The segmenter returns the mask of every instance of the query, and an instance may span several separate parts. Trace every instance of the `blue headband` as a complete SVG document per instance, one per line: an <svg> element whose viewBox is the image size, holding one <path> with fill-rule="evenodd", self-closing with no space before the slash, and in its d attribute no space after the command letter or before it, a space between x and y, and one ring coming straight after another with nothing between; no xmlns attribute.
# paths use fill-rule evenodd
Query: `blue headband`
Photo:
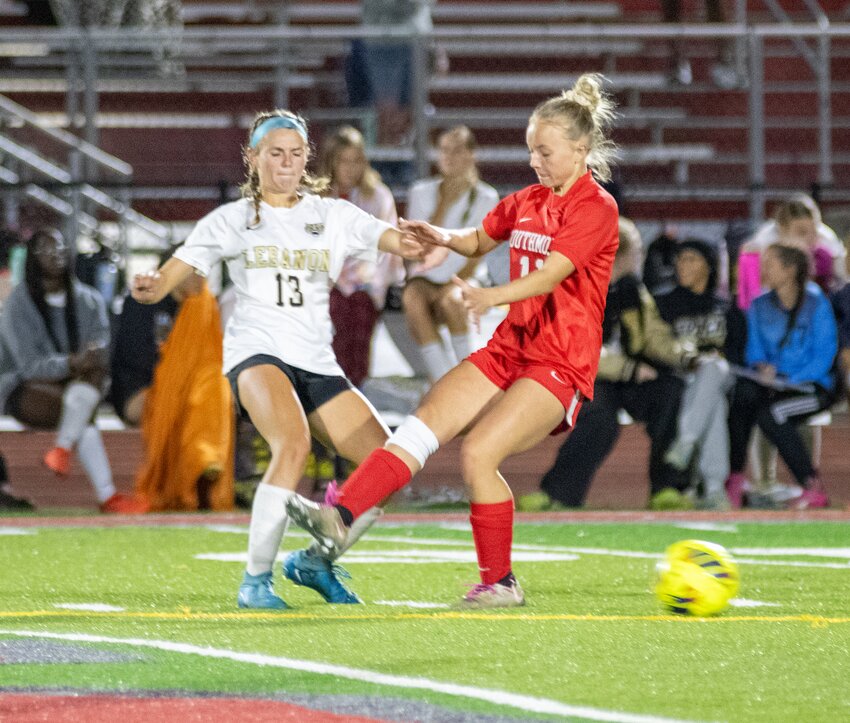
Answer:
<svg viewBox="0 0 850 723"><path fill-rule="evenodd" d="M256 148L259 143L270 131L283 128L296 130L306 143L307 139L307 131L303 124L299 121L293 118L281 116L275 116L265 120L256 127L251 136L249 144L251 148Z"/></svg>

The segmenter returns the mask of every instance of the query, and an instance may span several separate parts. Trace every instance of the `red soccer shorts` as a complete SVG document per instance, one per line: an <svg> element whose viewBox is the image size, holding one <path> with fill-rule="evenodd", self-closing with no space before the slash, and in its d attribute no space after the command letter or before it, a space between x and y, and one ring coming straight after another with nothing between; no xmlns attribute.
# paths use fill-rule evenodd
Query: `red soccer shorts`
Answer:
<svg viewBox="0 0 850 723"><path fill-rule="evenodd" d="M471 354L466 360L472 363L492 382L505 391L520 378L533 380L545 388L561 402L565 411L564 419L550 434L554 435L565 431L573 426L580 410L583 398L581 394L563 370L548 366L532 364L519 364L488 344L488 346Z"/></svg>

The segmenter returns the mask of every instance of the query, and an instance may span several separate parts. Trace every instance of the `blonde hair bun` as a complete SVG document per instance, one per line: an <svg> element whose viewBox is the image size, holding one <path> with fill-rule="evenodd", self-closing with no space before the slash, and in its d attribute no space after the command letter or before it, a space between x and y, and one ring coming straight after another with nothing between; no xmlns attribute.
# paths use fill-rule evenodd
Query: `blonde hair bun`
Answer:
<svg viewBox="0 0 850 723"><path fill-rule="evenodd" d="M534 123L540 122L551 123L560 127L568 138L575 140L586 136L590 147L588 162L598 178L604 181L611 180L611 168L616 156L616 145L606 135L615 118L614 101L603 89L605 78L601 74L589 73L579 76L572 88L541 103L533 112L529 122Z"/></svg>
<svg viewBox="0 0 850 723"><path fill-rule="evenodd" d="M598 74L584 74L577 79L571 90L565 90L563 94L565 99L573 101L588 108L591 113L595 113L602 103L603 99L601 76Z"/></svg>

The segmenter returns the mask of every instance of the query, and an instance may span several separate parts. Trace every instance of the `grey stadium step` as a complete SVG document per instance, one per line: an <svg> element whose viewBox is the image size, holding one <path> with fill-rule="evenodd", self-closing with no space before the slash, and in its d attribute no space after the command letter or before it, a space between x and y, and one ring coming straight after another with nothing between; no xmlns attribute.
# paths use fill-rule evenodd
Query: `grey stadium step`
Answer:
<svg viewBox="0 0 850 723"><path fill-rule="evenodd" d="M575 74L547 73L454 73L444 77L431 77L428 88L433 92L492 93L548 92L553 93L573 86L579 76ZM664 73L612 73L606 76L609 88L613 90L660 90L668 88L669 82Z"/></svg>

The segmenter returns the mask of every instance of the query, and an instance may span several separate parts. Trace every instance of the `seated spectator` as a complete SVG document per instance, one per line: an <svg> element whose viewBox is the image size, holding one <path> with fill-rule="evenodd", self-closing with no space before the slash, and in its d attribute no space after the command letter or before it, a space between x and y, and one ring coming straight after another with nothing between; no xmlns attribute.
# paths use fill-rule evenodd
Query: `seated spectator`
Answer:
<svg viewBox="0 0 850 723"><path fill-rule="evenodd" d="M804 194L797 194L787 199L777 207L774 220L768 221L742 246L738 260L738 306L746 310L752 300L764 291L761 281L760 255L767 246L778 241L799 245L807 250L813 257L815 281L826 291L839 287L847 281L846 250L831 228L822 222L819 208L812 198ZM751 446L752 468L757 477L753 481L756 489L750 491L748 496L769 505L784 504L790 494L796 494L796 488L790 489L777 481L777 451L757 429ZM802 434L809 449L813 447L812 430L803 424Z"/></svg>
<svg viewBox="0 0 850 723"><path fill-rule="evenodd" d="M339 363L348 378L359 387L368 375L371 341L376 324L384 307L389 285L400 282L403 277L403 269L400 257L385 253L376 264L352 258L347 259L330 296L330 313L334 328L333 349ZM362 134L353 127L346 126L339 129L326 140L319 159L319 173L330 181L329 196L345 199L375 217L394 225L397 221L396 205L391 192L368 162L365 151L365 142Z"/></svg>
<svg viewBox="0 0 850 723"><path fill-rule="evenodd" d="M480 260L467 258L451 251L448 260L426 272L411 271L403 292L403 308L410 333L419 348L432 384L471 352L466 311L452 282L454 275L466 280L473 274ZM473 133L464 125L442 132L437 141L439 176L419 181L412 186L408 198L408 219L425 220L438 226L449 228L465 228L477 226L498 201L498 193L493 187L480 180L475 159L476 142ZM452 350L444 346L438 329L443 323L448 326Z"/></svg>
<svg viewBox="0 0 850 723"><path fill-rule="evenodd" d="M796 194L779 205L774 219L764 223L742 247L738 259L738 278L737 297L739 307L746 310L754 298L762 293L759 258L762 252L769 246L777 242L799 244L808 250L814 261L814 280L827 292L847 281L846 257L847 251L832 229L822 222L819 208L812 198L804 194Z"/></svg>
<svg viewBox="0 0 850 723"><path fill-rule="evenodd" d="M127 426L140 426L148 392L153 380L155 368L159 360L160 348L169 335L179 308L178 295L171 294L156 304L147 306L134 301L129 295L124 299L120 315L117 321L111 359L111 385L109 397L118 415Z"/></svg>
<svg viewBox="0 0 850 723"><path fill-rule="evenodd" d="M677 338L698 351L695 369L683 373L685 388L678 416L676 440L665 456L666 463L684 472L694 465L700 477L702 492L698 505L706 509L728 509L724 485L729 473L728 393L735 382L727 360L741 365L746 331L744 318L738 308L716 294L719 264L717 252L710 243L697 239L687 239L679 244L675 262L677 285L673 290L655 299L662 319L669 324Z"/></svg>
<svg viewBox="0 0 850 723"><path fill-rule="evenodd" d="M15 287L5 304L0 321L2 356L0 363L0 402L5 413L31 427L57 430L55 446L44 454L44 464L57 475L63 477L69 474L74 451L92 484L102 512L131 513L142 511L133 499L116 491L109 462L101 435L93 420L108 383L109 326L104 302L96 291L73 278L70 271L73 249L56 229L44 228L35 232L28 241L24 282Z"/></svg>
<svg viewBox="0 0 850 723"><path fill-rule="evenodd" d="M14 281L12 272L10 268L10 257L14 249L19 248L19 240L17 234L9 230L0 229L0 314L2 314L2 307L14 287ZM0 510L13 510L24 511L33 509L32 503L28 500L15 494L10 485L5 457L0 453Z"/></svg>
<svg viewBox="0 0 850 723"><path fill-rule="evenodd" d="M664 463L663 457L675 437L677 415L683 385L681 380L666 370L688 368L696 358L695 349L685 347L675 339L669 326L661 320L653 299L637 276L641 246L639 233L631 221L621 217L618 248L607 297L603 325L603 343L593 399L584 401L576 424L559 451L555 463L542 479L541 488L545 494L521 497L518 504L519 510L547 509L552 501L566 507L582 507L593 477L613 448L619 435L619 411L624 408L634 419L644 422L651 441L649 472L652 508L663 509L691 507L690 501L681 493L682 475Z"/></svg>
<svg viewBox="0 0 850 723"><path fill-rule="evenodd" d="M334 353L346 376L358 387L362 387L369 373L372 340L375 328L386 303L388 287L402 283L404 272L401 258L392 254L382 254L376 263L350 258L345 260L341 273L330 293L330 314L334 329L333 346ZM382 181L379 173L370 165L365 152L365 141L358 129L344 125L324 141L319 157L319 175L329 180L328 196L347 200L376 218L395 225L398 219L394 198L390 190ZM333 455L314 439L312 452L308 459L305 474L313 479L314 496L323 500L326 487L333 480L344 480L348 474L348 463L337 455Z"/></svg>
<svg viewBox="0 0 850 723"><path fill-rule="evenodd" d="M145 453L144 462L136 477L136 496L152 510L231 510L234 502L234 416L230 388L222 372L222 331L217 303L201 276L191 275L158 304L144 305L127 296L119 319L111 366L116 382L112 397L121 417L131 424L141 424Z"/></svg>
<svg viewBox="0 0 850 723"><path fill-rule="evenodd" d="M828 506L828 497L797 426L802 421L830 406L835 388L833 366L837 350L837 331L835 318L828 300L819 287L810 280L810 257L798 246L775 244L764 250L763 277L769 291L755 299L747 313L746 363L753 373L740 376L736 383L730 413L731 473L726 486L731 506L740 507L749 488L744 472L750 435L756 424L775 446L796 481L796 496L788 504L796 509Z"/></svg>

